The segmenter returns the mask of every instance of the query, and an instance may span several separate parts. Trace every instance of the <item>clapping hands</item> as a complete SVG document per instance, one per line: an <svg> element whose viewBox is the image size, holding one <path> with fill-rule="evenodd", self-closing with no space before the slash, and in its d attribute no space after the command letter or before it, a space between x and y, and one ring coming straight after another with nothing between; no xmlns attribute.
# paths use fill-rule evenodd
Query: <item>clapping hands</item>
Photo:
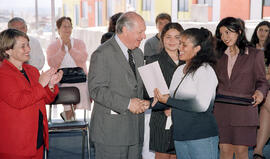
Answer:
<svg viewBox="0 0 270 159"><path fill-rule="evenodd" d="M50 88L54 87L54 85L60 82L63 76L63 72L64 71L60 70L59 71L52 75L48 85Z"/></svg>
<svg viewBox="0 0 270 159"><path fill-rule="evenodd" d="M58 83L61 79L63 75L63 71L61 71L61 70L57 72L57 69L55 68L50 68L50 69L44 72L42 72L39 78L39 83L44 87L48 85L50 88L54 87L54 85Z"/></svg>
<svg viewBox="0 0 270 159"><path fill-rule="evenodd" d="M130 104L129 109L132 113L137 114L138 114L142 113L146 111L146 109L148 109L150 105L150 102L146 100L142 100L138 98L133 98L130 100Z"/></svg>

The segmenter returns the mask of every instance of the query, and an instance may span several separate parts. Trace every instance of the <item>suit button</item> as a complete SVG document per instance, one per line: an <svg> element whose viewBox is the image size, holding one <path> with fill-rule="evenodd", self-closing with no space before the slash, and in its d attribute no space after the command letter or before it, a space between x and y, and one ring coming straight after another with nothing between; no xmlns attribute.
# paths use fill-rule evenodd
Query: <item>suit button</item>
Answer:
<svg viewBox="0 0 270 159"><path fill-rule="evenodd" d="M136 89L139 87L136 85L133 87Z"/></svg>

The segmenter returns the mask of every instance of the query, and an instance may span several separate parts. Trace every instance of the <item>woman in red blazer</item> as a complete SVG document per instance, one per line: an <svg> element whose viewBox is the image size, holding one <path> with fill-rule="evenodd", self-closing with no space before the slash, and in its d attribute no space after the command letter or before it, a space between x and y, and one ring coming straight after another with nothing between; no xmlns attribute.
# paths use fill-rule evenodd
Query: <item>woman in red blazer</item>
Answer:
<svg viewBox="0 0 270 159"><path fill-rule="evenodd" d="M216 30L216 38L217 44L216 49L219 58L215 69L218 79L217 95L221 95L225 97L247 98L254 100L254 105L250 104L249 106L242 106L235 104L215 103L214 112L217 122L219 130L220 144L219 143L220 151L220 159L233 158L234 153L237 159L248 159L248 146L254 146L256 143L256 132L259 122L257 105L262 102L268 90L268 84L265 77L264 56L263 52L247 46L248 42L245 35L245 31L238 19L231 17L227 17L220 21Z"/></svg>
<svg viewBox="0 0 270 159"><path fill-rule="evenodd" d="M57 73L57 69L51 69L45 72L40 75L37 69L30 65L24 63L29 60L29 55L30 49L29 44L29 40L26 34L20 31L13 29L8 29L0 32L0 89L0 124L1 128L0 135L0 159L43 159L43 154L44 146L48 147L48 127L45 104L53 101L58 92L58 88L56 85L62 77L62 71Z"/></svg>

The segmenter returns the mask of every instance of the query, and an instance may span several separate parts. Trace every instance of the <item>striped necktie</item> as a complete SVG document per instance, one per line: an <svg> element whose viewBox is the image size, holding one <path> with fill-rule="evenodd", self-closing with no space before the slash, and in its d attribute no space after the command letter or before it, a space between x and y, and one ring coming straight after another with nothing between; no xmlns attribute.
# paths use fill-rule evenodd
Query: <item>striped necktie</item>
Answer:
<svg viewBox="0 0 270 159"><path fill-rule="evenodd" d="M129 60L128 58L128 60L131 68L135 76L136 79L136 73L135 64L133 60L132 50L128 49Z"/></svg>

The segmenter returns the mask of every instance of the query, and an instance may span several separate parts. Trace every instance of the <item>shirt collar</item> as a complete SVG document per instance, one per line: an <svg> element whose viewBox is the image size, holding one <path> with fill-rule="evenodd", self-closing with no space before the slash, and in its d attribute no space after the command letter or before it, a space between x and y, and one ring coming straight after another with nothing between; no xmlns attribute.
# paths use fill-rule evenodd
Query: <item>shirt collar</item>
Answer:
<svg viewBox="0 0 270 159"><path fill-rule="evenodd" d="M224 53L229 56L230 55L230 51L228 46ZM244 54L248 55L249 53L247 48L246 47Z"/></svg>
<svg viewBox="0 0 270 159"><path fill-rule="evenodd" d="M115 38L115 39L117 43L122 51L127 60L128 60L128 56L129 58L127 50L129 49L124 45L124 44L119 38L116 33Z"/></svg>

